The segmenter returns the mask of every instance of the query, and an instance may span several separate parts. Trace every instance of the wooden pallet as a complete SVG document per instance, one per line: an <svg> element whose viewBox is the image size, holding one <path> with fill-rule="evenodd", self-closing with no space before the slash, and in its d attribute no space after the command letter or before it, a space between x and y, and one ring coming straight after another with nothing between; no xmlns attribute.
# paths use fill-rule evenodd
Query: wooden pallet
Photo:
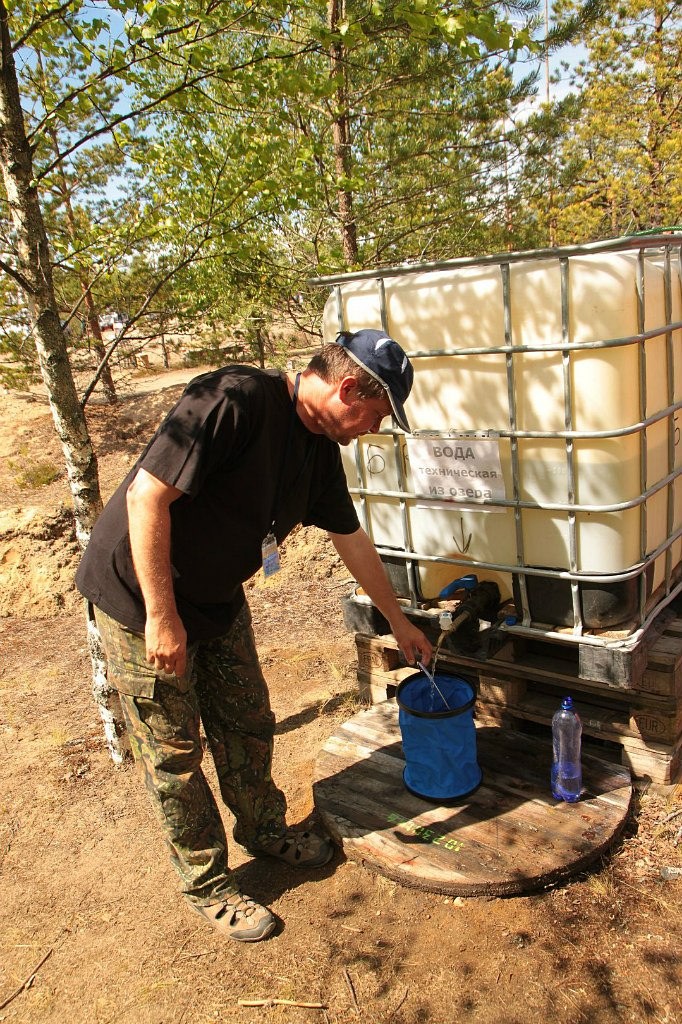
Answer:
<svg viewBox="0 0 682 1024"><path fill-rule="evenodd" d="M619 626L586 630L584 636L577 640L572 637L572 629L534 623L535 627L566 635L569 652L564 651L564 657L574 661L576 674L581 678L603 683L617 689L647 689L645 678L648 672L652 646L671 630L673 637L682 637L682 595L678 594L671 602L660 609L661 603L666 600L666 589L662 584L649 598L645 611L645 616L660 608L653 621L644 632L640 632L638 619L623 623ZM513 656L525 659L529 649L538 648L546 653L557 647L557 641L529 641L522 637L514 637L511 642ZM679 565L669 582L671 587L679 586L682 575L682 565ZM682 656L682 643L674 648L678 661ZM662 655L667 646L663 643L660 648ZM682 672L678 683L682 687Z"/></svg>
<svg viewBox="0 0 682 1024"><path fill-rule="evenodd" d="M637 632L635 622L623 629L591 630L578 639L569 628L550 626L545 627L555 635L545 638L539 629L534 636L515 634L513 630L492 630L479 635L484 639L473 660L495 660L512 673L516 665L524 673L535 666L560 678L587 680L593 686L601 686L616 690L636 690L676 698L682 698L682 595L678 595L671 603L660 611L644 633ZM378 635L390 627L368 600L349 594L344 600L344 620L351 631L367 635ZM458 602L454 601L418 611L405 607L407 617L421 628L435 645L440 635L439 616L445 609L456 615ZM454 634L445 638L443 647L459 658L467 658L467 651Z"/></svg>
<svg viewBox="0 0 682 1024"><path fill-rule="evenodd" d="M571 645L537 639L511 638L492 654L493 660L511 671L516 664L525 672L536 668L539 672L549 672L568 681L576 679L582 680L594 687L656 694L673 699L682 699L682 616L676 609L670 608L662 611L646 633L633 644L622 647L608 647L608 633L602 636L605 646L592 645L585 642Z"/></svg>
<svg viewBox="0 0 682 1024"><path fill-rule="evenodd" d="M639 687L642 691L682 701L682 618L671 611L663 615L648 643L648 659Z"/></svg>
<svg viewBox="0 0 682 1024"><path fill-rule="evenodd" d="M442 648L438 657L438 664L454 663L460 667L500 678L549 683L598 695L603 698L671 712L682 702L682 619L675 618L651 639L647 651L647 662L638 685L625 689L579 674L576 661L567 656L565 648L548 644L541 648L529 644L522 652L507 644L487 658ZM357 633L356 640L359 673L367 684L374 683L380 687L375 699L381 699L381 673L398 669L405 664L392 635L379 636ZM373 700L373 695L367 692L366 697Z"/></svg>
<svg viewBox="0 0 682 1024"><path fill-rule="evenodd" d="M518 659L512 662L497 657L484 661L469 657L440 654L438 669L463 675L471 680L478 690L476 719L525 731L530 724L550 729L552 716L564 694L570 691L581 715L584 736L598 745L601 755L626 765L638 777L647 776L655 783L670 784L678 778L682 761L682 701L677 695L677 679L682 661L682 635L666 637L664 647L656 649L642 681L653 689L615 690L602 682L582 678L535 655L524 665ZM374 637L356 634L360 696L372 704L392 697L401 681L416 670L405 666L393 636Z"/></svg>

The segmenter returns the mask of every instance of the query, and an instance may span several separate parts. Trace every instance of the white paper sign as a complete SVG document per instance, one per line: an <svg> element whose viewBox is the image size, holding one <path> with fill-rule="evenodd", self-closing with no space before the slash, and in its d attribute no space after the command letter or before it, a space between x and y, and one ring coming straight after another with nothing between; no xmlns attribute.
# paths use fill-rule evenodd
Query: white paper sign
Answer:
<svg viewBox="0 0 682 1024"><path fill-rule="evenodd" d="M415 494L442 502L452 502L468 504L482 504L506 497L499 452L499 442L497 438L475 438L459 435L440 436L436 437L406 437L409 463Z"/></svg>

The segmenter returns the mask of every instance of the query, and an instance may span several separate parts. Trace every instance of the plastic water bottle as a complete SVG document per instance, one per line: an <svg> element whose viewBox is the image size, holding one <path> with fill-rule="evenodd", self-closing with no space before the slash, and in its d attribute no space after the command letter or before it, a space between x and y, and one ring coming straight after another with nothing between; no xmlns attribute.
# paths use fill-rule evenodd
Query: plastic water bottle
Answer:
<svg viewBox="0 0 682 1024"><path fill-rule="evenodd" d="M579 801L582 786L581 751L581 739L582 727L580 719L573 707L572 697L568 696L563 699L561 706L554 715L552 721L553 759L551 774L551 788L553 796L557 799L569 802Z"/></svg>

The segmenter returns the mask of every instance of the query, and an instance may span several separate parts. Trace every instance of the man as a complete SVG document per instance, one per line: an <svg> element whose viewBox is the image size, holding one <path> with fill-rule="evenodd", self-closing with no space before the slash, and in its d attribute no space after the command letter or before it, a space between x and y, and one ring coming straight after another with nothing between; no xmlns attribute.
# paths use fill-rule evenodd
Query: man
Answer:
<svg viewBox="0 0 682 1024"><path fill-rule="evenodd" d="M403 615L373 544L360 526L346 486L338 447L365 432L376 432L391 411L403 429L409 430L403 406L412 386L413 370L399 345L380 331L363 330L323 347L300 375L243 366L228 367L194 378L100 516L75 578L80 591L92 604L107 656L110 679L119 692L133 752L140 764L189 904L221 933L241 941L256 941L270 935L277 923L271 912L240 893L227 863L226 840L220 813L202 771L201 722L217 769L222 798L235 816L234 839L255 855L267 855L297 866L322 866L334 855L331 842L315 834L286 828L284 796L271 779L271 762L275 721L259 663L242 584L262 565L267 575L278 567L278 546L297 523L325 528L344 563L388 620L408 663L431 660L430 641Z"/></svg>

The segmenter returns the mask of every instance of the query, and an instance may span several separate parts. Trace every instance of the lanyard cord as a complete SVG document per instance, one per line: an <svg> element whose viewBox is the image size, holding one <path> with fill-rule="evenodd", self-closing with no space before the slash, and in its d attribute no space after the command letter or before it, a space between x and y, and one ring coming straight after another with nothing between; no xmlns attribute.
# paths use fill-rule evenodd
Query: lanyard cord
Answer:
<svg viewBox="0 0 682 1024"><path fill-rule="evenodd" d="M296 376L293 394L292 407L287 432L284 455L283 459L279 466L278 477L273 506L272 519L270 531L274 534L277 513L282 495L282 490L284 479L284 473L290 451L296 417L296 410L298 393L301 374L299 371Z"/></svg>

